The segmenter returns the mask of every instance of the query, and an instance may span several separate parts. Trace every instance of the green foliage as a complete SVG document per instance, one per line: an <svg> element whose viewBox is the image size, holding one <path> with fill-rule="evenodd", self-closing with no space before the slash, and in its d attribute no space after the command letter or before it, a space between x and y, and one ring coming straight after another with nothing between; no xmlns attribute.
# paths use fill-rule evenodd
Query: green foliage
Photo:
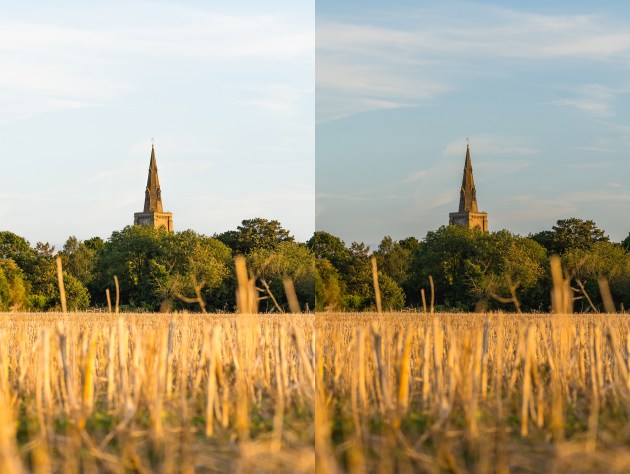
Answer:
<svg viewBox="0 0 630 474"><path fill-rule="evenodd" d="M378 268L382 273L390 278L399 286L403 289L407 303L417 305L420 303L420 292L416 290L415 286L411 278L411 270L413 258L413 254L420 245L420 243L414 236L397 242L387 235L381 242L378 248L374 253L377 259Z"/></svg>
<svg viewBox="0 0 630 474"><path fill-rule="evenodd" d="M405 304L405 296L401 287L390 277L379 270L378 274L379 286L381 298L381 304L383 311L393 311L402 309Z"/></svg>
<svg viewBox="0 0 630 474"><path fill-rule="evenodd" d="M316 288L318 309L339 309L350 311L374 310L376 307L369 247L362 243L353 242L348 249L342 240L326 232L317 231L307 244L317 258L317 267ZM401 309L404 305L405 296L397 281L391 277L390 273L403 280L407 279L405 270L399 271L397 265L407 266L405 259L413 245L413 240L409 239L403 244L393 242L390 238L386 237L375 255L385 268L379 272L379 280L383 308Z"/></svg>
<svg viewBox="0 0 630 474"><path fill-rule="evenodd" d="M23 238L6 231L0 233L0 258L12 260L22 272L24 285L24 304L26 308L36 311L45 311L60 308L60 299L57 278L57 273L54 248L47 243L37 243L34 248ZM70 291L68 300L73 305L68 307L86 308L89 304L89 295L81 282L75 279L68 273Z"/></svg>
<svg viewBox="0 0 630 474"><path fill-rule="evenodd" d="M290 235L289 231L283 228L279 221L260 218L253 219L243 220L241 225L237 226L237 231L227 231L214 237L219 240L232 249L234 254L240 253L246 255L256 249L273 250L282 242L293 242L294 238Z"/></svg>
<svg viewBox="0 0 630 474"><path fill-rule="evenodd" d="M315 304L316 311L333 311L338 310L341 304L342 288L342 283L339 273L328 259L324 258L317 258L315 265Z"/></svg>
<svg viewBox="0 0 630 474"><path fill-rule="evenodd" d="M96 263L98 250L102 248L103 242L101 238L96 238L81 242L75 236L71 236L67 240L61 252L62 260L64 269L84 285L88 286L92 283L94 276L94 268Z"/></svg>
<svg viewBox="0 0 630 474"><path fill-rule="evenodd" d="M544 231L528 236L545 248L550 256L553 253L561 255L573 249L588 250L594 245L599 242L609 242L609 237L605 235L604 231L598 228L594 221L575 218L557 220L557 223L550 231Z"/></svg>
<svg viewBox="0 0 630 474"><path fill-rule="evenodd" d="M14 261L10 259L2 259L0 262L0 310L5 311L20 311L26 306L26 288L23 273Z"/></svg>
<svg viewBox="0 0 630 474"><path fill-rule="evenodd" d="M212 238L190 231L174 233L143 226L129 226L113 233L106 242L97 237L83 241L70 236L61 250L68 309L86 309L90 303L105 305L105 289L114 290L113 276L117 274L121 292L121 304L131 310L141 309L234 310L235 275L232 256L238 252L246 255L248 266L264 296L268 288L283 309L289 309L282 280L291 278L303 309L359 311L376 309L370 256L377 259L382 306L385 311L421 305L421 289L429 290L429 276L434 277L436 306L451 310L493 309L548 310L550 281L547 254L559 253L577 296L577 310L601 309L598 281L602 277L609 281L615 301L630 307L630 236L621 244L613 244L594 222L571 218L559 221L552 229L525 238L506 231L487 233L458 226L445 226L429 232L421 242L413 236L399 241L385 236L374 253L363 243L352 242L348 247L340 238L319 230L305 244L297 243L278 221L257 218L243 221L237 228ZM34 248L23 238L6 231L0 233L0 310L23 309L45 311L60 308L54 248L46 243L37 243ZM267 297L261 305L261 310L274 310L275 304Z"/></svg>
<svg viewBox="0 0 630 474"><path fill-rule="evenodd" d="M310 310L315 306L315 264L312 252L303 244L290 241L285 241L278 244L274 249L264 248L254 249L247 257L248 268L262 284L262 280L269 286L270 290L283 309L287 309L287 301L284 290L283 278L289 278L293 280L298 299L304 310L307 303ZM266 308L271 310L274 305L272 301L266 301Z"/></svg>
<svg viewBox="0 0 630 474"><path fill-rule="evenodd" d="M105 290L114 288L114 275L119 280L121 302L127 303L134 307L157 310L162 300L155 289L167 286L167 270L162 258L163 254L162 239L167 236L166 232L146 226L127 226L121 231L115 231L102 248L95 269L96 288L98 289L99 300L103 303L105 299Z"/></svg>
<svg viewBox="0 0 630 474"><path fill-rule="evenodd" d="M591 306L588 302L587 295L599 310L603 307L599 290L598 279L603 278L608 280L615 297L623 302L630 302L630 296L627 283L630 276L630 255L621 245L611 243L607 241L596 242L589 250L578 248L571 249L564 253L562 257L563 266L572 280L576 283L576 292L579 298L576 309L586 310Z"/></svg>
<svg viewBox="0 0 630 474"><path fill-rule="evenodd" d="M487 234L464 227L456 226L448 226L429 233L422 244L418 246L414 254L413 270L414 280L419 286L428 287L429 275L434 278L436 290L436 302L450 308L471 310L481 301L492 300L496 302L513 304L519 309L518 290L532 290L540 281L545 273L546 257L544 249L534 241L503 231Z"/></svg>
<svg viewBox="0 0 630 474"><path fill-rule="evenodd" d="M173 234L161 229L156 229L146 226L129 226L120 231L114 232L99 252L99 257L96 266L97 286L103 296L106 288L113 288L113 276L118 276L122 301L134 308L157 310L165 299L177 296L183 306L192 309L187 299L195 297L198 289L204 300L211 296L213 290L227 278L230 272L231 252L226 246L217 240L196 233L190 230Z"/></svg>
<svg viewBox="0 0 630 474"><path fill-rule="evenodd" d="M326 259L337 269L343 273L352 263L352 254L343 241L329 233L322 231L316 231L311 239L307 241L306 245L313 253L317 259Z"/></svg>
<svg viewBox="0 0 630 474"><path fill-rule="evenodd" d="M20 268L27 272L30 271L36 257L35 251L30 245L28 241L21 237L8 231L0 231L0 258L13 260L18 266Z"/></svg>
<svg viewBox="0 0 630 474"><path fill-rule="evenodd" d="M165 270L169 287L165 288L167 296L173 296L185 301L197 296L197 291L205 302L209 300L212 308L218 307L213 292L230 276L232 256L230 249L216 239L198 234L190 230L178 233L168 234L165 238L165 258L167 263Z"/></svg>
<svg viewBox="0 0 630 474"><path fill-rule="evenodd" d="M477 252L474 261L477 266L477 278L471 278L472 293L479 298L489 297L501 303L514 304L516 309L520 312L521 304L517 294L518 290L531 290L544 277L547 259L545 249L533 240L515 235L505 230L496 233L482 234L475 234Z"/></svg>
<svg viewBox="0 0 630 474"><path fill-rule="evenodd" d="M88 291L84 285L76 278L72 275L65 271L63 271L63 277L66 296L66 303L68 311L79 311L86 310L90 304L90 296ZM57 308L58 310L60 307L60 302Z"/></svg>

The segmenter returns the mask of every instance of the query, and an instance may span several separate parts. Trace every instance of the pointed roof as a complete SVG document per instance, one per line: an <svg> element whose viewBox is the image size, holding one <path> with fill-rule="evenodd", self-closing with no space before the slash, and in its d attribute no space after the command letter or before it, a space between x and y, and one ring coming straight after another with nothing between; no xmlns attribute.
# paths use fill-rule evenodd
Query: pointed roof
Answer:
<svg viewBox="0 0 630 474"><path fill-rule="evenodd" d="M460 193L460 197L459 212L478 212L478 209L476 195L476 191L474 182L472 164L471 162L469 145L467 145L467 149L461 190Z"/></svg>
<svg viewBox="0 0 630 474"><path fill-rule="evenodd" d="M158 173L155 155L154 146L152 145L151 157L146 190L145 195L144 212L163 212L163 209L161 197L161 193L158 176Z"/></svg>

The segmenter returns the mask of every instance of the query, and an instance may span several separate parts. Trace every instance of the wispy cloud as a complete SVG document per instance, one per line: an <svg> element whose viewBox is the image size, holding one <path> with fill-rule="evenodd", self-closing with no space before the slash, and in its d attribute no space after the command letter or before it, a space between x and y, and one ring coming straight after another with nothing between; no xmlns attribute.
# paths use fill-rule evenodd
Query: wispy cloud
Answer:
<svg viewBox="0 0 630 474"><path fill-rule="evenodd" d="M228 14L164 3L156 4L131 3L119 7L93 8L89 15L95 20L88 26L50 13L50 20L15 19L6 14L0 22L0 121L5 122L53 111L115 104L127 94L144 89L150 69L138 70L138 65L152 59L157 67L168 62L178 64L167 74L179 74L182 80L188 64L195 63L198 70L211 62L220 73L222 64L256 62L306 64L312 60L314 44L312 32L305 29L303 21L293 21L281 14ZM282 108L293 99L282 96L280 101L258 99L258 104L285 112ZM147 21L136 21L145 16Z"/></svg>
<svg viewBox="0 0 630 474"><path fill-rule="evenodd" d="M368 15L351 23L323 19L318 26L317 58L318 112L318 121L325 121L369 110L428 105L450 91L460 89L466 76L455 76L449 72L457 65L460 70L468 64L475 71L483 61L503 60L528 61L534 63L562 59L575 59L599 62L613 59L621 64L630 64L630 36L628 23L602 15L544 15L497 7L460 3L459 15L448 14L438 6L431 9L406 9L404 14L388 7L387 13L390 20L397 18L395 27L376 26ZM581 93L554 101L555 105L575 107L602 116L610 115L615 92L603 87L587 85ZM344 96L345 100L332 107L337 96Z"/></svg>
<svg viewBox="0 0 630 474"><path fill-rule="evenodd" d="M545 103L560 106L569 106L598 116L605 117L614 115L616 99L619 95L630 92L630 87L612 87L601 84L588 84L578 88L567 91L574 97L563 99L559 99Z"/></svg>

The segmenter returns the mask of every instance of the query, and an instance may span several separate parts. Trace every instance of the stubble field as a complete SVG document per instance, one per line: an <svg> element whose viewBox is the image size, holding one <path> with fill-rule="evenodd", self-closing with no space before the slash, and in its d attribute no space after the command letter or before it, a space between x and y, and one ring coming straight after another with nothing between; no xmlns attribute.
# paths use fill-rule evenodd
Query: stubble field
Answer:
<svg viewBox="0 0 630 474"><path fill-rule="evenodd" d="M254 315L189 315L1 314L0 319L0 472L427 472L629 472L630 466L630 321L626 315L506 315L386 313L382 314Z"/></svg>
<svg viewBox="0 0 630 474"><path fill-rule="evenodd" d="M237 315L112 315L77 313L67 314L0 314L0 472L314 472L314 429L313 316Z"/></svg>
<svg viewBox="0 0 630 474"><path fill-rule="evenodd" d="M317 427L316 434L317 466L319 472L523 472L630 472L630 319L624 315L535 315L421 314L387 313L379 315L353 314L321 314L317 316L317 336L316 355L317 377Z"/></svg>

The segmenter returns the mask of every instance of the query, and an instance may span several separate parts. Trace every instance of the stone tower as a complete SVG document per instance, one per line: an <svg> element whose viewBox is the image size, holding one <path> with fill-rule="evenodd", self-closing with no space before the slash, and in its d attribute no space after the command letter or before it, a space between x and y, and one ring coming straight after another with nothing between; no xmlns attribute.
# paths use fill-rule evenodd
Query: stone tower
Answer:
<svg viewBox="0 0 630 474"><path fill-rule="evenodd" d="M459 212L449 213L449 225L454 225L465 226L485 232L488 232L488 218L486 212L479 212L476 195L476 190L474 182L472 165L471 162L469 144L467 148L463 178L460 194Z"/></svg>
<svg viewBox="0 0 630 474"><path fill-rule="evenodd" d="M152 146L151 158L145 195L144 208L142 212L134 213L134 225L141 225L164 229L169 232L173 232L173 224L172 213L168 212L163 212L163 208L156 161L154 147Z"/></svg>

